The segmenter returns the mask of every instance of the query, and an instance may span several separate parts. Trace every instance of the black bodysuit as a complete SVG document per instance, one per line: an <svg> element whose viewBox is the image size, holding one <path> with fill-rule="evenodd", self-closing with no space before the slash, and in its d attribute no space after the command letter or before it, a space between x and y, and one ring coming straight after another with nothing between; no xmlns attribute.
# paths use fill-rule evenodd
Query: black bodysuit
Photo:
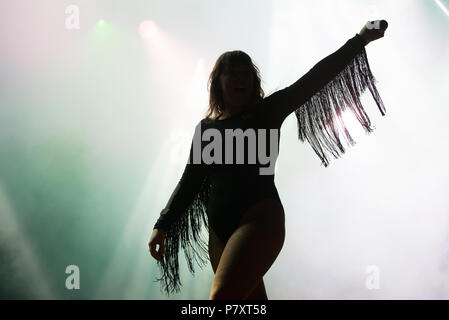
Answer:
<svg viewBox="0 0 449 320"><path fill-rule="evenodd" d="M298 121L299 139L308 141L325 166L328 165L330 154L336 158L345 152L341 139L342 135L350 145L355 144L342 122L341 114L345 107L351 110L368 133L373 130L359 99L365 89L369 88L383 116L385 110L375 86L375 80L369 68L364 47L365 43L362 37L357 34L339 49L319 62L306 74L290 86L275 92L256 104L247 105L242 112L222 120L205 118L198 123L192 141L189 158L182 176L154 227L166 230L164 262L158 262L163 274L161 279L164 283L166 292L179 291L178 254L179 246L183 246L190 272L194 272L193 259L202 264L208 260L207 243L201 236L202 224L209 225L225 244L236 229L241 218L250 206L263 199L272 198L280 200L274 181L274 169L270 172L267 168L274 165L273 158L277 158L281 124L290 113L295 112ZM224 141L226 129L242 129L241 133L250 132L255 133L251 138L244 138L244 147L239 154L235 143L229 163L225 163L226 149L223 140L220 149L211 150L211 142L217 142L214 137L204 137L207 129L219 133ZM256 157L255 161L249 162L250 155L260 155L260 148L265 151L265 156L271 155L271 164L266 164L267 158ZM202 158L206 149L216 162L211 162ZM244 163L237 163L236 155L243 154ZM198 149L197 158L200 163L195 163L194 154ZM256 133L264 130L265 136ZM261 174L261 168L269 171ZM251 142L254 149L249 152ZM221 154L214 154L221 149ZM194 145L201 147L195 149Z"/></svg>

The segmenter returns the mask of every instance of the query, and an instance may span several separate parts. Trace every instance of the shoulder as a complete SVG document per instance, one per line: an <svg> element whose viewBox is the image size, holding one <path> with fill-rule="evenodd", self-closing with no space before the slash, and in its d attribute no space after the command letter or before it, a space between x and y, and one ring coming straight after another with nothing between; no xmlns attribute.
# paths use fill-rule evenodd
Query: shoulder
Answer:
<svg viewBox="0 0 449 320"><path fill-rule="evenodd" d="M254 114L256 115L258 123L263 127L276 128L280 128L281 124L279 118L279 109L273 99L275 94L275 92L268 97L265 98L254 106Z"/></svg>
<svg viewBox="0 0 449 320"><path fill-rule="evenodd" d="M202 119L196 124L199 125L203 125L210 124L214 123L214 120L210 118L206 117Z"/></svg>

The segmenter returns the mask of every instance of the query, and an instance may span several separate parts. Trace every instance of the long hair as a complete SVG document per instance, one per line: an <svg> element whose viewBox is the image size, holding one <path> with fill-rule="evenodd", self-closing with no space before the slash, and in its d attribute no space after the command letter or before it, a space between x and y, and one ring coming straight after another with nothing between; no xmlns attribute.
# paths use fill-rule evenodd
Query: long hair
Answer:
<svg viewBox="0 0 449 320"><path fill-rule="evenodd" d="M250 102L255 104L263 100L265 94L261 86L261 82L259 69L252 61L249 55L242 51L238 50L228 51L220 55L215 64L208 80L209 100L209 105L205 115L208 118L214 119L223 113L225 109L222 90L220 83L220 75L231 66L240 63L246 64L251 69L253 77L253 90L252 95L250 98Z"/></svg>

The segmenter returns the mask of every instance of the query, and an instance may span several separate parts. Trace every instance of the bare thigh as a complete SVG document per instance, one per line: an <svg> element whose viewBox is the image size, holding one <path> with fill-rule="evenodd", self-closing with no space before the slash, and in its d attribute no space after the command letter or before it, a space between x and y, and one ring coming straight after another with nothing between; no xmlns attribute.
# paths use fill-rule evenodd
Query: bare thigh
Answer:
<svg viewBox="0 0 449 320"><path fill-rule="evenodd" d="M250 297L252 292L257 291L256 288L263 286L263 277L277 257L282 247L285 238L284 211L278 199L264 199L254 205L243 215L238 228L233 233L224 247L219 257L217 255L210 258L213 265L218 261L212 286L211 299L244 299Z"/></svg>
<svg viewBox="0 0 449 320"><path fill-rule="evenodd" d="M208 243L210 261L214 274L215 274L219 262L223 251L225 247L225 245L221 240L216 234L214 230L209 226L209 245ZM252 292L247 298L249 300L269 300L266 292L265 285L262 279L255 288Z"/></svg>
<svg viewBox="0 0 449 320"><path fill-rule="evenodd" d="M209 242L208 244L209 256L211 264L214 274L215 274L220 259L225 246L225 245L217 235L210 225L209 226Z"/></svg>

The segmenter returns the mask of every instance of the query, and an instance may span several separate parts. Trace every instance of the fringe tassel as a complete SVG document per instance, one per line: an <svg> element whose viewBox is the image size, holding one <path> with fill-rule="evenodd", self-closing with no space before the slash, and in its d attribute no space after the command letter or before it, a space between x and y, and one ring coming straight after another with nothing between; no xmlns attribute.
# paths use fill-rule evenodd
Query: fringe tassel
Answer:
<svg viewBox="0 0 449 320"><path fill-rule="evenodd" d="M189 270L194 276L194 261L202 267L209 261L208 246L208 242L200 237L200 233L202 229L202 222L208 229L207 212L207 207L209 192L209 180L207 176L201 185L200 190L186 210L176 221L174 221L166 231L164 262L156 261L162 275L161 278L156 278L156 281L161 281L161 293L163 289L168 296L172 293L179 292L182 285L179 275L178 253L180 244L183 249L188 265Z"/></svg>
<svg viewBox="0 0 449 320"><path fill-rule="evenodd" d="M336 158L340 157L345 151L339 136L339 129L336 122L337 118L341 125L347 142L352 146L355 144L345 125L342 117L342 113L348 106L363 127L367 134L373 131L376 128L371 126L370 120L361 103L360 98L364 91L368 87L382 115L385 116L385 108L375 85L376 81L370 69L365 49L364 47L351 62L333 79L310 99L295 111L298 122L299 139L304 142L306 138L326 168L330 162L326 151L331 154Z"/></svg>

